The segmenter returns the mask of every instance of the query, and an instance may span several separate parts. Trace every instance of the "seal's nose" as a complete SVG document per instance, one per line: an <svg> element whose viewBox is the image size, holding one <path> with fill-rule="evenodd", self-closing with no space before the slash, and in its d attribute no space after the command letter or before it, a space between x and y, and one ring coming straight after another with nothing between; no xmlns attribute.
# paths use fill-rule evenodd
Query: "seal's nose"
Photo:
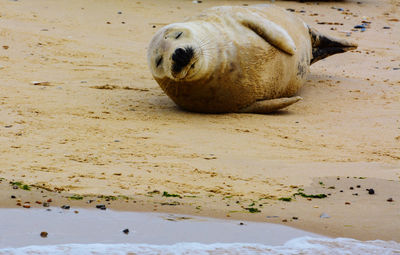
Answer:
<svg viewBox="0 0 400 255"><path fill-rule="evenodd" d="M172 59L173 63L172 68L174 73L179 73L183 68L189 64L194 55L194 50L190 47L186 47L184 48L177 48L172 55Z"/></svg>

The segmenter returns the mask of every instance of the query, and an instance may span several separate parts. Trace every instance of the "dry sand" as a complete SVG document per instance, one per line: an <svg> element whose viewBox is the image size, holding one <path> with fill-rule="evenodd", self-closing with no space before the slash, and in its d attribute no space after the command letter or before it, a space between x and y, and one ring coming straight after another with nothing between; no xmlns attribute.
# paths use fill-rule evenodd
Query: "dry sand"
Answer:
<svg viewBox="0 0 400 255"><path fill-rule="evenodd" d="M12 1L2 0L0 6L0 175L6 181L18 181L52 190L84 195L97 194L139 198L143 202L127 209L137 210L141 206L150 210L184 212L195 214L283 223L332 236L343 236L361 239L380 239L400 241L400 61L400 5L398 1L390 0L301 3L285 1L274 2L286 8L291 8L310 25L323 32L358 42L360 48L351 52L330 57L313 65L309 79L299 94L304 100L279 113L267 115L245 114L206 115L184 112L178 109L160 89L148 71L146 56L147 45L155 31L165 24L179 21L208 7L229 4L252 4L260 1L203 1L200 5L187 1L149 1L61 0ZM297 193L300 187L308 194L331 193L328 198L307 200L298 196L291 202L276 200ZM364 32L350 30L364 20L372 23ZM8 187L0 189L4 207L12 190ZM179 195L183 198L162 198L163 191ZM244 208L258 208L261 213L250 213ZM332 218L322 219L318 216L325 211ZM374 188L376 195L369 195L365 188ZM179 206L160 206L166 202ZM390 196L395 202L386 202Z"/></svg>

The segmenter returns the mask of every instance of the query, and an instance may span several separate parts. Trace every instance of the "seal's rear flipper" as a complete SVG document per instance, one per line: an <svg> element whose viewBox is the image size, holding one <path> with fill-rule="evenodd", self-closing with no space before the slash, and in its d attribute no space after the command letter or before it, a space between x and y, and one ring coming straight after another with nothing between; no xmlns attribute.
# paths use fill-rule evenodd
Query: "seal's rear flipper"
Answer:
<svg viewBox="0 0 400 255"><path fill-rule="evenodd" d="M352 50L357 48L357 44L349 42L343 39L339 39L326 35L322 34L313 28L309 27L309 31L311 39L312 45L312 55L311 64L317 61L338 53L342 53L347 51Z"/></svg>
<svg viewBox="0 0 400 255"><path fill-rule="evenodd" d="M262 114L274 112L278 110L286 107L297 102L302 99L301 97L297 96L296 97L286 98L282 98L267 100L258 101L240 110L239 112L244 113L260 113Z"/></svg>

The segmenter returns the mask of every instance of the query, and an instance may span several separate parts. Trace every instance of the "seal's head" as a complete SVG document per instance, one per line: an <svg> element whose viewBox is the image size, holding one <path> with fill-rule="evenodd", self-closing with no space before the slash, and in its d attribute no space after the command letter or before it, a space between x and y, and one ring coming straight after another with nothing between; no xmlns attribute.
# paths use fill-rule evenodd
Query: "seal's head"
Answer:
<svg viewBox="0 0 400 255"><path fill-rule="evenodd" d="M166 26L157 32L151 41L148 51L148 60L150 69L153 75L157 79L163 79L168 78L175 81L192 81L200 78L202 72L206 67L208 62L203 50L204 42L198 39L197 32L193 26L190 26L186 23L176 23Z"/></svg>

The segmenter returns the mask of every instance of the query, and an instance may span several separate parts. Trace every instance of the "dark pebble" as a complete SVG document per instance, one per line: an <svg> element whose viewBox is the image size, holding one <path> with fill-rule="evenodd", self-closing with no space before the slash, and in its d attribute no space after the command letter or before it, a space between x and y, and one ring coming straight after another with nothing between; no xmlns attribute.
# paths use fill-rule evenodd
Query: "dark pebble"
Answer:
<svg viewBox="0 0 400 255"><path fill-rule="evenodd" d="M344 9L343 8L339 8L336 10L340 11L344 11Z"/></svg>
<svg viewBox="0 0 400 255"><path fill-rule="evenodd" d="M387 201L388 202L393 202L393 199L392 198L388 198Z"/></svg>
<svg viewBox="0 0 400 255"><path fill-rule="evenodd" d="M286 10L291 12L295 12L295 9L289 8L286 9Z"/></svg>
<svg viewBox="0 0 400 255"><path fill-rule="evenodd" d="M351 195L358 196L358 193L355 193Z"/></svg>
<svg viewBox="0 0 400 255"><path fill-rule="evenodd" d="M61 206L61 209L65 209L66 210L70 209L70 206L68 205L65 205Z"/></svg>
<svg viewBox="0 0 400 255"><path fill-rule="evenodd" d="M49 203L45 202L43 203L43 207L49 207L50 206Z"/></svg>
<svg viewBox="0 0 400 255"><path fill-rule="evenodd" d="M154 26L153 24L152 28L156 28L155 24Z"/></svg>
<svg viewBox="0 0 400 255"><path fill-rule="evenodd" d="M298 217L292 217L293 220L298 220Z"/></svg>
<svg viewBox="0 0 400 255"><path fill-rule="evenodd" d="M118 11L117 14L122 14L122 12L120 11Z"/></svg>
<svg viewBox="0 0 400 255"><path fill-rule="evenodd" d="M360 188L361 188L361 185L358 185L355 187Z"/></svg>
<svg viewBox="0 0 400 255"><path fill-rule="evenodd" d="M376 193L375 192L374 189L366 189L368 190L368 194L372 195Z"/></svg>
<svg viewBox="0 0 400 255"><path fill-rule="evenodd" d="M244 223L242 222L240 222L239 225L244 225Z"/></svg>
<svg viewBox="0 0 400 255"><path fill-rule="evenodd" d="M14 184L13 189L18 189L18 187L19 186L15 185Z"/></svg>
<svg viewBox="0 0 400 255"><path fill-rule="evenodd" d="M48 234L48 233L44 231L40 233L40 236L43 238L47 238Z"/></svg>
<svg viewBox="0 0 400 255"><path fill-rule="evenodd" d="M337 177L337 180L340 180L340 177Z"/></svg>
<svg viewBox="0 0 400 255"><path fill-rule="evenodd" d="M99 204L95 206L97 207L96 208L103 210L106 210L106 206L103 204Z"/></svg>
<svg viewBox="0 0 400 255"><path fill-rule="evenodd" d="M298 11L301 13L305 13L307 11L303 10Z"/></svg>
<svg viewBox="0 0 400 255"><path fill-rule="evenodd" d="M340 190L340 192L343 192L343 190Z"/></svg>
<svg viewBox="0 0 400 255"><path fill-rule="evenodd" d="M93 200L89 200L88 199L87 204L89 204L93 202L95 201Z"/></svg>
<svg viewBox="0 0 400 255"><path fill-rule="evenodd" d="M353 190L355 188L351 187L350 186L350 190Z"/></svg>
<svg viewBox="0 0 400 255"><path fill-rule="evenodd" d="M122 232L125 234L129 234L129 229L124 229Z"/></svg>
<svg viewBox="0 0 400 255"><path fill-rule="evenodd" d="M393 68L393 70L400 70L400 68Z"/></svg>
<svg viewBox="0 0 400 255"><path fill-rule="evenodd" d="M11 199L15 199L16 197L17 196L11 195Z"/></svg>
<svg viewBox="0 0 400 255"><path fill-rule="evenodd" d="M14 126L12 125L8 125L4 126L6 128L10 128Z"/></svg>
<svg viewBox="0 0 400 255"><path fill-rule="evenodd" d="M358 25L354 26L354 28L359 29L365 28L364 25Z"/></svg>
<svg viewBox="0 0 400 255"><path fill-rule="evenodd" d="M392 28L388 26L384 26L383 29L390 29Z"/></svg>

